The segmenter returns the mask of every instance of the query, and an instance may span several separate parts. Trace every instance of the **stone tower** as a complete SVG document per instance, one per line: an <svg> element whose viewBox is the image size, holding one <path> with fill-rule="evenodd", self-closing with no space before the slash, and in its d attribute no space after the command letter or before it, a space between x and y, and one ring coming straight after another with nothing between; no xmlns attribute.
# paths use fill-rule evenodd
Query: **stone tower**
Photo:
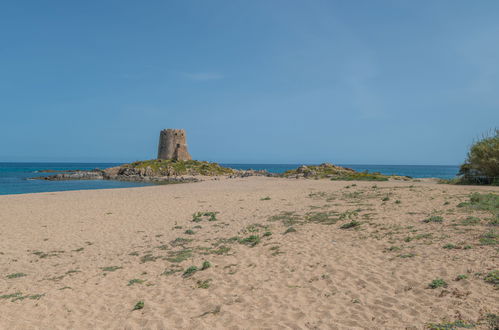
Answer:
<svg viewBox="0 0 499 330"><path fill-rule="evenodd" d="M158 149L158 159L188 160L192 159L187 149L186 138L185 130L181 129L165 129L160 132L159 144Z"/></svg>

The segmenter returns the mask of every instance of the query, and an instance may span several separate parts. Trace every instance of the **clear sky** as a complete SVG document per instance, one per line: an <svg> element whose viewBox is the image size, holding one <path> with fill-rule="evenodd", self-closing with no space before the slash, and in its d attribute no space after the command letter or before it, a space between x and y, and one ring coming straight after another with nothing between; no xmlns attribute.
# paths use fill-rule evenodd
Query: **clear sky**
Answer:
<svg viewBox="0 0 499 330"><path fill-rule="evenodd" d="M368 164L460 164L473 138L499 125L499 1L439 0L344 1L294 0L181 0L175 1L159 0L13 1L0 1L0 161L129 161L155 158L159 133L162 128L185 128L190 150L195 159L239 163L315 163L322 162Z"/></svg>

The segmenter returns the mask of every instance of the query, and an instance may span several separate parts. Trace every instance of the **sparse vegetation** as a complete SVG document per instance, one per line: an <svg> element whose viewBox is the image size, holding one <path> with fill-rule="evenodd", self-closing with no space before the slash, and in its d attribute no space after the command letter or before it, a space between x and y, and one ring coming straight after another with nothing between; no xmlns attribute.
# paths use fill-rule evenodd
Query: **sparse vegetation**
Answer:
<svg viewBox="0 0 499 330"><path fill-rule="evenodd" d="M495 270L490 272L484 277L485 282L493 284L496 286L499 286L499 270Z"/></svg>
<svg viewBox="0 0 499 330"><path fill-rule="evenodd" d="M192 219L193 222L200 222L204 220L211 221L215 221L217 220L216 215L219 212L198 212L193 214Z"/></svg>
<svg viewBox="0 0 499 330"><path fill-rule="evenodd" d="M490 313L486 315L485 320L487 323L489 327L489 329L494 330L495 330L499 329L499 315Z"/></svg>
<svg viewBox="0 0 499 330"><path fill-rule="evenodd" d="M416 256L416 254L414 253L406 253L408 254L403 254L397 255L401 258L411 258Z"/></svg>
<svg viewBox="0 0 499 330"><path fill-rule="evenodd" d="M291 233L296 232L296 229L292 227L288 227L290 228L287 228L285 232L283 233L284 235L287 234Z"/></svg>
<svg viewBox="0 0 499 330"><path fill-rule="evenodd" d="M281 214L272 216L267 220L271 222L280 221L285 226L289 226L294 225L301 222L302 221L301 217L296 214L294 213L296 212L282 212Z"/></svg>
<svg viewBox="0 0 499 330"><path fill-rule="evenodd" d="M148 169L154 176L170 176L193 175L215 176L235 174L234 169L223 167L216 163L212 163L204 161L188 160L189 161L153 159L153 160L140 161L129 164L122 165L123 168L142 169Z"/></svg>
<svg viewBox="0 0 499 330"><path fill-rule="evenodd" d="M144 255L140 258L140 262L143 263L148 262L152 262L156 261L156 260L161 258L161 256L155 256L149 253Z"/></svg>
<svg viewBox="0 0 499 330"><path fill-rule="evenodd" d="M468 216L466 219L462 220L460 224L464 226L476 225L480 224L480 219L476 217L472 216Z"/></svg>
<svg viewBox="0 0 499 330"><path fill-rule="evenodd" d="M430 287L428 288L435 289L441 287L447 287L448 285L443 279L439 278L434 280L428 285Z"/></svg>
<svg viewBox="0 0 499 330"><path fill-rule="evenodd" d="M476 324L466 322L461 320L457 320L459 321L440 323L433 323L427 324L427 328L431 330L453 330L459 328L474 328Z"/></svg>
<svg viewBox="0 0 499 330"><path fill-rule="evenodd" d="M354 220L340 226L340 229L347 229L359 227L362 224L358 221Z"/></svg>
<svg viewBox="0 0 499 330"><path fill-rule="evenodd" d="M132 310L135 311L135 310L139 310L144 308L144 302L142 301L138 301L134 306Z"/></svg>
<svg viewBox="0 0 499 330"><path fill-rule="evenodd" d="M27 274L23 273L13 273L15 274L10 274L6 276L6 278L11 279L23 277L27 276Z"/></svg>
<svg viewBox="0 0 499 330"><path fill-rule="evenodd" d="M186 278L191 276L196 272L198 271L198 267L194 266L190 266L190 267L186 269L182 275L182 277Z"/></svg>
<svg viewBox="0 0 499 330"><path fill-rule="evenodd" d="M117 270L124 268L120 266L108 266L106 267L101 267L101 270L107 272L113 272Z"/></svg>
<svg viewBox="0 0 499 330"><path fill-rule="evenodd" d="M169 252L168 257L166 257L166 260L175 263L179 263L184 261L192 257L192 250L190 249L185 249L183 250L177 251L173 251Z"/></svg>
<svg viewBox="0 0 499 330"><path fill-rule="evenodd" d="M130 286L134 285L135 284L141 284L145 282L144 280L138 279L133 279L129 281L127 285Z"/></svg>
<svg viewBox="0 0 499 330"><path fill-rule="evenodd" d="M388 181L389 177L376 172L372 173L366 172L358 172L354 170L326 163L319 165L300 166L297 169L289 170L283 173L282 177L302 177L314 179L328 178L331 180L342 180L349 181L353 180L366 181Z"/></svg>
<svg viewBox="0 0 499 330"><path fill-rule="evenodd" d="M481 245L498 245L499 243L499 235L495 230L491 230L481 235L479 239Z"/></svg>
<svg viewBox="0 0 499 330"><path fill-rule="evenodd" d="M211 279L206 279L208 280L198 280L196 284L198 288L207 289L211 286L210 285Z"/></svg>
<svg viewBox="0 0 499 330"><path fill-rule="evenodd" d="M431 216L423 220L424 223L442 223L444 219L443 218L442 216Z"/></svg>
<svg viewBox="0 0 499 330"><path fill-rule="evenodd" d="M239 243L253 247L257 245L260 241L260 237L257 235L252 235L246 238L242 239L241 240L240 238Z"/></svg>
<svg viewBox="0 0 499 330"><path fill-rule="evenodd" d="M208 261L204 261L202 265L201 270L205 270L211 267L211 263Z"/></svg>
<svg viewBox="0 0 499 330"><path fill-rule="evenodd" d="M180 246L183 247L187 244L193 241L191 240L193 239L188 239L179 237L169 243L172 247L176 247Z"/></svg>

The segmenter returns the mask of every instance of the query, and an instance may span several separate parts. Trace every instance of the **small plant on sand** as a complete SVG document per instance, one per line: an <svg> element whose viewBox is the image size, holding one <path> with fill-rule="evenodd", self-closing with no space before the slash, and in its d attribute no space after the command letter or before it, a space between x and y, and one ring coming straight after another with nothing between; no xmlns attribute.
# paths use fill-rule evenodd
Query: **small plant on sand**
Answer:
<svg viewBox="0 0 499 330"><path fill-rule="evenodd" d="M459 321L440 323L430 323L426 325L428 329L433 330L454 330L458 328L472 328L476 327L474 323L470 323L462 320L457 320Z"/></svg>
<svg viewBox="0 0 499 330"><path fill-rule="evenodd" d="M145 282L144 280L138 279L132 279L131 281L130 279L127 285L130 286L134 285L135 284L141 284Z"/></svg>
<svg viewBox="0 0 499 330"><path fill-rule="evenodd" d="M449 243L450 244L446 244L442 247L445 249L459 249L459 247L453 244Z"/></svg>
<svg viewBox="0 0 499 330"><path fill-rule="evenodd" d="M383 197L385 198L382 198L383 203L384 202L389 200L391 199L387 196Z"/></svg>
<svg viewBox="0 0 499 330"><path fill-rule="evenodd" d="M10 274L6 276L9 279L11 279L23 277L27 276L27 274L23 273L13 273L15 274Z"/></svg>
<svg viewBox="0 0 499 330"><path fill-rule="evenodd" d="M281 214L275 215L268 218L268 221L273 222L278 221L282 222L284 226L291 226L300 222L301 222L301 220L300 216L296 215L295 212L282 212Z"/></svg>
<svg viewBox="0 0 499 330"><path fill-rule="evenodd" d="M260 199L260 200L265 201L270 200L272 199L268 196Z"/></svg>
<svg viewBox="0 0 499 330"><path fill-rule="evenodd" d="M468 276L464 274L460 274L456 276L455 281L459 281L464 280L468 278Z"/></svg>
<svg viewBox="0 0 499 330"><path fill-rule="evenodd" d="M208 280L198 280L196 284L198 288L207 289L211 286L210 285L211 279L206 279Z"/></svg>
<svg viewBox="0 0 499 330"><path fill-rule="evenodd" d="M495 270L490 272L484 277L485 282L493 284L496 286L499 286L499 270Z"/></svg>
<svg viewBox="0 0 499 330"><path fill-rule="evenodd" d="M189 229L190 230L186 230L184 233L188 235L194 235L195 233L193 230Z"/></svg>
<svg viewBox="0 0 499 330"><path fill-rule="evenodd" d="M196 266L190 266L190 267L186 269L182 275L182 277L186 278L192 276L196 271L197 273L198 269Z"/></svg>
<svg viewBox="0 0 499 330"><path fill-rule="evenodd" d="M181 246L182 247L187 244L193 241L192 239L188 239L179 237L169 243L173 247Z"/></svg>
<svg viewBox="0 0 499 330"><path fill-rule="evenodd" d="M411 258L417 255L414 253L408 253L406 254L400 254L399 257L402 258Z"/></svg>
<svg viewBox="0 0 499 330"><path fill-rule="evenodd" d="M211 263L208 261L204 261L201 268L201 271L205 270L211 267Z"/></svg>
<svg viewBox="0 0 499 330"><path fill-rule="evenodd" d="M106 267L101 267L101 271L102 270L106 272L113 272L117 270L124 268L120 266L108 266Z"/></svg>
<svg viewBox="0 0 499 330"><path fill-rule="evenodd" d="M212 221L216 221L217 220L216 215L219 212L196 212L198 213L194 213L192 219L193 222L200 222L204 220Z"/></svg>
<svg viewBox="0 0 499 330"><path fill-rule="evenodd" d="M134 306L132 310L135 311L135 310L139 310L144 308L144 302L142 301L138 301Z"/></svg>
<svg viewBox="0 0 499 330"><path fill-rule="evenodd" d="M423 220L424 223L442 223L444 219L440 216L431 216L426 219Z"/></svg>
<svg viewBox="0 0 499 330"><path fill-rule="evenodd" d="M290 228L287 228L285 232L283 233L284 235L287 234L291 233L296 232L296 229L292 227L288 227Z"/></svg>
<svg viewBox="0 0 499 330"><path fill-rule="evenodd" d="M20 292L16 292L16 293L0 295L0 299L9 299L16 298L22 296L22 293Z"/></svg>
<svg viewBox="0 0 499 330"><path fill-rule="evenodd" d="M481 245L495 245L499 244L499 235L496 231L492 230L481 235L479 240Z"/></svg>
<svg viewBox="0 0 499 330"><path fill-rule="evenodd" d="M325 225L335 224L339 219L338 212L332 211L328 211L324 212L311 212L307 213L306 218L306 220L314 223L327 224Z"/></svg>
<svg viewBox="0 0 499 330"><path fill-rule="evenodd" d="M462 220L460 224L464 226L476 225L480 224L480 219L476 217L472 216L468 216L466 219Z"/></svg>
<svg viewBox="0 0 499 330"><path fill-rule="evenodd" d="M340 220L351 219L354 217L356 217L360 211L360 209L355 209L357 210L348 210L343 212L339 214L339 218Z"/></svg>
<svg viewBox="0 0 499 330"><path fill-rule="evenodd" d="M447 287L448 285L443 279L439 278L434 280L428 285L429 288L434 289L441 287Z"/></svg>
<svg viewBox="0 0 499 330"><path fill-rule="evenodd" d="M246 238L242 239L241 240L240 238L239 243L253 247L257 245L260 241L260 237L256 235L252 235Z"/></svg>
<svg viewBox="0 0 499 330"><path fill-rule="evenodd" d="M488 324L490 330L491 329L495 330L499 329L499 315L490 313L486 315L485 320Z"/></svg>
<svg viewBox="0 0 499 330"><path fill-rule="evenodd" d="M387 248L386 247L385 251L390 252L396 251L400 251L402 248L398 246L391 246Z"/></svg>
<svg viewBox="0 0 499 330"><path fill-rule="evenodd" d="M401 204L401 201L400 200L396 200L395 203L396 204Z"/></svg>
<svg viewBox="0 0 499 330"><path fill-rule="evenodd" d="M362 224L358 221L354 220L340 226L340 229L347 229L359 227Z"/></svg>
<svg viewBox="0 0 499 330"><path fill-rule="evenodd" d="M267 237L272 235L272 232L268 231L264 233L263 236L263 237Z"/></svg>
<svg viewBox="0 0 499 330"><path fill-rule="evenodd" d="M192 257L192 250L188 249L183 249L185 250L175 251L171 251L166 258L166 260L175 263L179 263L188 259Z"/></svg>

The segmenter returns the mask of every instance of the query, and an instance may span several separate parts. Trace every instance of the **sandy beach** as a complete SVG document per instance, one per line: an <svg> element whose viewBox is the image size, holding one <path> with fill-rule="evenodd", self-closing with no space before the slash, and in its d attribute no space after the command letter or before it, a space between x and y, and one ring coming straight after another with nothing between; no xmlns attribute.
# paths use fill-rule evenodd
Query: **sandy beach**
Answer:
<svg viewBox="0 0 499 330"><path fill-rule="evenodd" d="M484 234L494 229L486 223L491 214L456 205L468 201L471 192L499 192L499 187L456 186L413 181L358 182L250 177L151 187L0 196L0 329L424 329L428 324L461 321L476 323L476 329L488 329L486 315L499 312L499 290L483 278L498 267L498 245L480 242ZM435 279L443 279L446 285L434 288L428 286ZM422 221L431 217L441 217L442 221Z"/></svg>

